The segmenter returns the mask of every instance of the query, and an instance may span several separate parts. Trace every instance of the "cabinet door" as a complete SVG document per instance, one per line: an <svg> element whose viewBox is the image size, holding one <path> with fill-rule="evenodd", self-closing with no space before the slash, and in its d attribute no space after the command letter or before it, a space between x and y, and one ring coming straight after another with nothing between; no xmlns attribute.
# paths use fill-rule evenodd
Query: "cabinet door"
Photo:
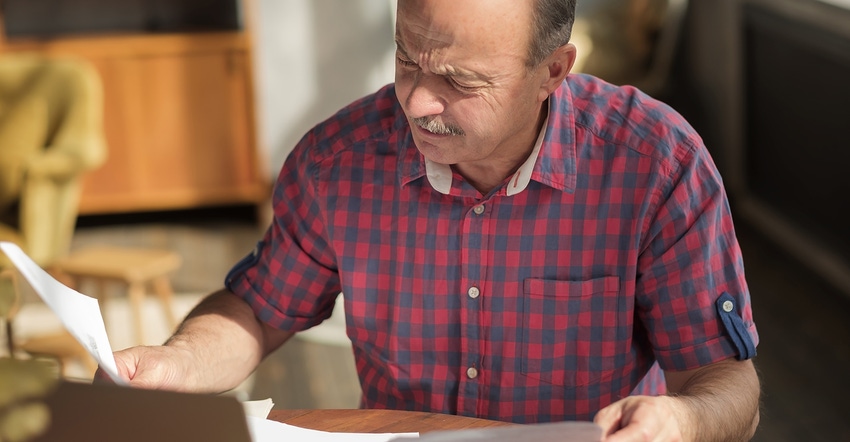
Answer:
<svg viewBox="0 0 850 442"><path fill-rule="evenodd" d="M228 50L101 58L92 60L101 72L104 84L105 110L104 120L109 152L107 163L86 178L80 207L82 213L101 213L193 207L205 205L260 201L265 191L258 170L255 143L250 64L245 51Z"/></svg>

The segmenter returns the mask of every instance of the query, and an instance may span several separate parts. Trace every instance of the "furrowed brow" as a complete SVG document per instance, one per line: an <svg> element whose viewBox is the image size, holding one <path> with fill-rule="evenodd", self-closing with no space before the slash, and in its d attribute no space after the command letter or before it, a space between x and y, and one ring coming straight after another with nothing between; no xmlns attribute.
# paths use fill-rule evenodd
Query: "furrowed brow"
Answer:
<svg viewBox="0 0 850 442"><path fill-rule="evenodd" d="M481 81L486 81L486 78L476 73L450 65L441 65L435 67L432 71L437 74L457 78ZM405 49L403 44L396 35L395 42L398 51L403 57L414 61Z"/></svg>
<svg viewBox="0 0 850 442"><path fill-rule="evenodd" d="M395 42L397 50L405 57L409 59L410 58L404 47L404 46L398 38L395 38Z"/></svg>

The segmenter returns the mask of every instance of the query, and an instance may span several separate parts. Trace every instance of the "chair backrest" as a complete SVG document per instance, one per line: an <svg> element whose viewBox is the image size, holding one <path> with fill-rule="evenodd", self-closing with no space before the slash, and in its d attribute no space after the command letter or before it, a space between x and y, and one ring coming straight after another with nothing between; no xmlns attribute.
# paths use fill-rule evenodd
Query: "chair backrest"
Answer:
<svg viewBox="0 0 850 442"><path fill-rule="evenodd" d="M98 143L103 143L102 134L102 87L99 75L93 66L83 59L67 56L55 56L32 53L0 53L0 100L16 103L30 97L38 97L46 102L48 128L45 146L67 149L72 149L64 144L68 141L77 141L82 138L96 138ZM87 161L100 164L104 155L101 148L86 145L73 148L74 153L81 156L80 161Z"/></svg>
<svg viewBox="0 0 850 442"><path fill-rule="evenodd" d="M106 157L106 146L103 125L103 95L100 77L91 64L80 59L29 54L1 54L0 59L0 112L5 107L7 115L0 117L0 132L3 128L3 118L9 119L15 110L24 109L34 116L23 121L29 121L33 131L43 131L38 137L25 133L5 138L0 134L0 202L0 238L18 243L38 264L46 266L69 251L77 215L82 175L103 164ZM40 147L22 146L23 142L33 143L34 138L40 140ZM41 126L32 123L38 118L45 120Z"/></svg>

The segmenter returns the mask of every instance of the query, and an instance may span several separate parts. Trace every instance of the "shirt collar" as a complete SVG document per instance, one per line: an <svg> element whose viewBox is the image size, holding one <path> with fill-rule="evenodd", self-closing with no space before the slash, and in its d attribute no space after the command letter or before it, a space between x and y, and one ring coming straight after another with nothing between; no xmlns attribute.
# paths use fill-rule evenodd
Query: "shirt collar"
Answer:
<svg viewBox="0 0 850 442"><path fill-rule="evenodd" d="M540 153L535 164L531 179L556 189L567 192L575 191L577 181L578 135L579 128L576 124L576 107L572 98L571 84L568 76L558 89L549 96L549 119Z"/></svg>

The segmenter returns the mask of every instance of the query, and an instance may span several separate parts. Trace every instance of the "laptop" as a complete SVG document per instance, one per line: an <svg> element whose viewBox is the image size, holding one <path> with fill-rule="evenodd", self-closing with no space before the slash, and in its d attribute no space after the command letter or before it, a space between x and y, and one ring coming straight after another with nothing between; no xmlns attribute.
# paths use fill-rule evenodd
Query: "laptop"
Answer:
<svg viewBox="0 0 850 442"><path fill-rule="evenodd" d="M183 393L137 389L103 383L86 383L63 381L45 400L51 412L51 426L36 441L117 441L136 442L165 441L252 442L242 405L236 398L229 396Z"/></svg>

